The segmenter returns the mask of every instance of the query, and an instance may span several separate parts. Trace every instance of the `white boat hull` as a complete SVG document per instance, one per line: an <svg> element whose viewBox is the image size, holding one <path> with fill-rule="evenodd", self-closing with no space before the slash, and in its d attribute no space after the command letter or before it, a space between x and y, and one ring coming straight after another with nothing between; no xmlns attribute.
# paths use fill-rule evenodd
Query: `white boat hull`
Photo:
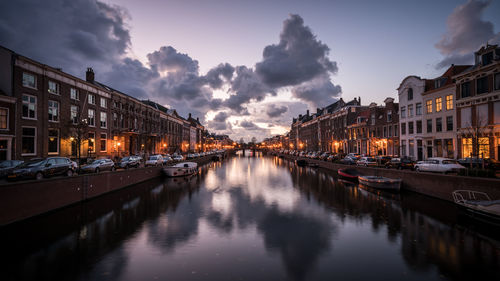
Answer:
<svg viewBox="0 0 500 281"><path fill-rule="evenodd" d="M164 174L168 177L182 177L192 175L197 173L198 172L198 168L196 163L190 162L186 162L188 163L182 163L172 166L168 167L164 167L163 170Z"/></svg>
<svg viewBox="0 0 500 281"><path fill-rule="evenodd" d="M368 176L359 176L358 179L359 183L373 188L388 190L399 191L400 189L402 180L400 179L394 179L382 177Z"/></svg>

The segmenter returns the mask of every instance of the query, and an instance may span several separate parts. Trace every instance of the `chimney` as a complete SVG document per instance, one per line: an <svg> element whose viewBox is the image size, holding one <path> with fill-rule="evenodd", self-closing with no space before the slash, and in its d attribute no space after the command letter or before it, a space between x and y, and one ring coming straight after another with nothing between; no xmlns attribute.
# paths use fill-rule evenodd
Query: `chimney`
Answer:
<svg viewBox="0 0 500 281"><path fill-rule="evenodd" d="M198 117L196 119L199 123L199 117Z"/></svg>
<svg viewBox="0 0 500 281"><path fill-rule="evenodd" d="M94 82L94 79L95 77L93 69L90 67L88 67L86 73L86 81L88 82L92 82L90 83Z"/></svg>
<svg viewBox="0 0 500 281"><path fill-rule="evenodd" d="M361 104L361 99L358 95L358 100L360 106Z"/></svg>
<svg viewBox="0 0 500 281"><path fill-rule="evenodd" d="M321 112L320 111L320 108L317 108L317 113Z"/></svg>
<svg viewBox="0 0 500 281"><path fill-rule="evenodd" d="M309 110L307 110L306 115L309 116Z"/></svg>
<svg viewBox="0 0 500 281"><path fill-rule="evenodd" d="M191 113L189 113L189 115L188 119L191 119Z"/></svg>

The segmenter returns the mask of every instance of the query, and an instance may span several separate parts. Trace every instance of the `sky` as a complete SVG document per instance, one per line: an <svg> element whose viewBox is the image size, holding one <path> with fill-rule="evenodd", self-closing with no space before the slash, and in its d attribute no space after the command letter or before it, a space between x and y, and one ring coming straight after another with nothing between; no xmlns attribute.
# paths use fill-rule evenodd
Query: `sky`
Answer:
<svg viewBox="0 0 500 281"><path fill-rule="evenodd" d="M381 0L377 1L313 1L276 0L272 1L204 0L111 0L107 1L85 0L18 0L0 2L0 45L51 66L58 67L75 76L84 78L86 67L93 67L97 80L136 98L153 100L176 110L185 117L190 113L199 118L210 132L230 135L233 139L249 141L253 136L259 140L289 130L292 119L308 109L312 112L342 98L347 101L360 96L363 104L374 102L381 104L386 97L397 97L397 87L406 76L415 75L425 78L437 78L452 64L472 64L472 53L485 43L500 43L500 0L424 1Z"/></svg>

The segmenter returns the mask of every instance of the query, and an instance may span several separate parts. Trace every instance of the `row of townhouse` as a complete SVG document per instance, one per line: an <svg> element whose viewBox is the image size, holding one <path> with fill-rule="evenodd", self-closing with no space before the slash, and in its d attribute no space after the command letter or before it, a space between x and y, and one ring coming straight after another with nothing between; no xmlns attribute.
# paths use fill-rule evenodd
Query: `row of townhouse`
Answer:
<svg viewBox="0 0 500 281"><path fill-rule="evenodd" d="M45 157L54 155L75 158L98 157L122 157L128 155L142 155L194 151L201 151L205 149L204 140L205 130L198 119L181 117L174 109L168 109L153 101L137 99L96 81L93 68L87 68L85 80L77 78L58 69L48 66L0 46L0 160L9 159L27 159L35 157Z"/></svg>
<svg viewBox="0 0 500 281"><path fill-rule="evenodd" d="M312 114L308 112L293 119L290 131L284 139L281 145L291 149L314 151L328 151L338 153L357 153L369 155L407 156L420 161L432 157L446 157L450 158L477 157L500 159L500 48L496 45L486 45L476 52L474 65L452 65L440 76L433 79L423 79L414 75L404 78L398 88L398 104L391 98L387 98L382 106L374 103L362 107L360 98L346 103L342 99Z"/></svg>

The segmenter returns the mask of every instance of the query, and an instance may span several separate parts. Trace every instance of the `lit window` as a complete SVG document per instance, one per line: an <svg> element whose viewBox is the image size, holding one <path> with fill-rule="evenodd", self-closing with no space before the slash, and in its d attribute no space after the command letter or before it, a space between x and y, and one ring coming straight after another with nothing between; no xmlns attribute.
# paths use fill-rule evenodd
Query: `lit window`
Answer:
<svg viewBox="0 0 500 281"><path fill-rule="evenodd" d="M58 102L49 100L48 103L48 120L52 122L58 122L59 120L59 104Z"/></svg>
<svg viewBox="0 0 500 281"><path fill-rule="evenodd" d="M28 95L23 95L22 98L22 117L28 119L36 119L36 110L37 102L36 97Z"/></svg>
<svg viewBox="0 0 500 281"><path fill-rule="evenodd" d="M9 109L7 108L0 108L0 129L3 130L7 130L8 128L8 121Z"/></svg>
<svg viewBox="0 0 500 281"><path fill-rule="evenodd" d="M101 133L100 136L100 151L103 152L107 151L107 135L105 133Z"/></svg>
<svg viewBox="0 0 500 281"><path fill-rule="evenodd" d="M441 98L436 98L436 112L440 112L442 109L442 98L440 97Z"/></svg>
<svg viewBox="0 0 500 281"><path fill-rule="evenodd" d="M453 105L453 95L447 95L446 98L446 110L452 110L454 106Z"/></svg>
<svg viewBox="0 0 500 281"><path fill-rule="evenodd" d="M59 94L59 84L53 81L49 81L48 84L48 92L54 94Z"/></svg>
<svg viewBox="0 0 500 281"><path fill-rule="evenodd" d="M24 72L23 74L22 81L22 85L25 87L36 89L37 88L36 77L37 76L27 73Z"/></svg>
<svg viewBox="0 0 500 281"><path fill-rule="evenodd" d="M95 133L91 132L89 132L88 135L88 148L91 152L95 152Z"/></svg>
<svg viewBox="0 0 500 281"><path fill-rule="evenodd" d="M428 113L432 113L432 100L427 100L426 103L426 112Z"/></svg>

